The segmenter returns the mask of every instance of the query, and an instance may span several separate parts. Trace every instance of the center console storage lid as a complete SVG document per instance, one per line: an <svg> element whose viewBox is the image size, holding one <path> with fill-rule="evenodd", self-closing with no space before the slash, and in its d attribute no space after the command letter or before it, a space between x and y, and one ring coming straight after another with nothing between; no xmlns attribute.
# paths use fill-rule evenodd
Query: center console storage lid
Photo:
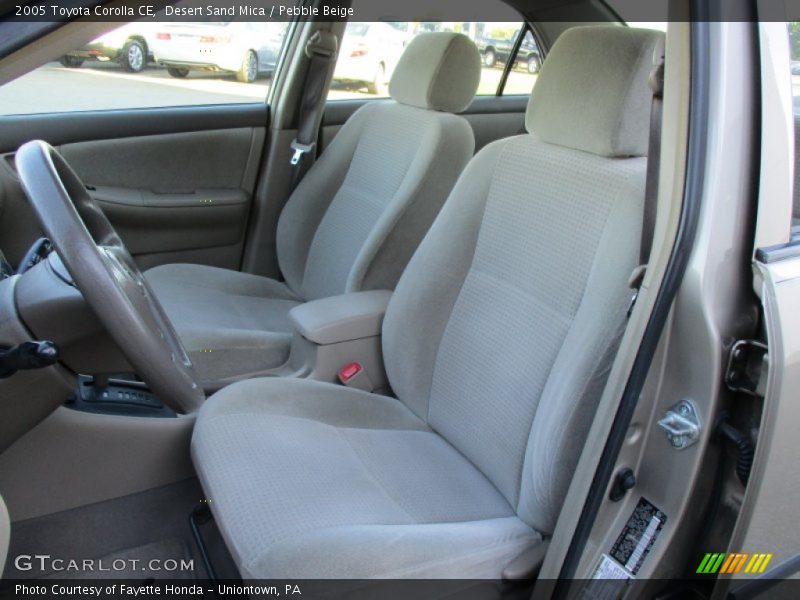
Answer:
<svg viewBox="0 0 800 600"><path fill-rule="evenodd" d="M380 335L384 315L392 292L384 290L374 290L340 295L311 301L295 307L290 311L289 315L298 333L310 341L320 345L325 345Z"/></svg>

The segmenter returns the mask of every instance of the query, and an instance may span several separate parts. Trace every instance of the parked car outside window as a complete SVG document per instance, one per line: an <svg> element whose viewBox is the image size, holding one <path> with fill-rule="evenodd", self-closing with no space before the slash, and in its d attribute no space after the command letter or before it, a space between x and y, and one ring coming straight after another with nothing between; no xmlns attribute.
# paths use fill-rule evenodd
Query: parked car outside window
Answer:
<svg viewBox="0 0 800 600"><path fill-rule="evenodd" d="M432 32L454 32L464 34L475 43L482 57L483 66L477 95L529 94L532 88L543 59L533 35L521 21L499 22L466 21L462 22L437 21L421 22L388 21L352 22L347 25L342 40L333 77L334 84L328 98L334 100L363 98L367 96L388 97L388 84L398 60L406 46L416 35ZM503 86L503 66L509 61L521 32L524 36L513 62L515 70Z"/></svg>
<svg viewBox="0 0 800 600"><path fill-rule="evenodd" d="M479 37L475 41L481 54L484 66L490 68L504 66L510 58L520 32L518 28L509 35L502 35L508 31L501 28L491 28L487 35ZM531 35L526 35L521 44L513 66L517 68L521 68L532 74L538 73L542 59L537 46Z"/></svg>
<svg viewBox="0 0 800 600"><path fill-rule="evenodd" d="M156 23L130 23L119 28L92 41L86 45L61 57L59 62L64 66L70 68L80 68L86 60L111 61L117 62L125 71L136 73L141 72L153 59L152 44L157 28L161 26Z"/></svg>
<svg viewBox="0 0 800 600"><path fill-rule="evenodd" d="M335 81L345 84L362 84L370 94L387 95L389 79L409 38L401 29L384 22L361 22L348 24L343 38L334 76Z"/></svg>
<svg viewBox="0 0 800 600"><path fill-rule="evenodd" d="M253 83L261 73L272 74L276 67L286 27L285 23L239 22L214 22L210 23L183 23L163 24L155 35L154 52L156 63L167 68L169 75L178 78L184 78L192 71L233 72L239 82Z"/></svg>

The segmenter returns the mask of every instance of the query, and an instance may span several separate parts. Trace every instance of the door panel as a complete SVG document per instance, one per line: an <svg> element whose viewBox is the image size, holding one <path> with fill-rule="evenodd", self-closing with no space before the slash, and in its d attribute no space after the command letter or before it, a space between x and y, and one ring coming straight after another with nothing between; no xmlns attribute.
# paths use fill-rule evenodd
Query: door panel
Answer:
<svg viewBox="0 0 800 600"><path fill-rule="evenodd" d="M254 131L250 128L231 129L105 140L62 145L59 151L87 184L137 189L147 189L157 192L191 191L201 188L221 188L240 189L246 186L252 191L252 181L245 181L245 173L250 155Z"/></svg>
<svg viewBox="0 0 800 600"><path fill-rule="evenodd" d="M86 141L107 140L141 136L230 129L249 127L264 127L268 122L270 114L267 104L259 102L244 104L228 104L204 106L180 106L176 107L38 114L0 117L0 152L7 153L15 151L20 145L32 139L42 139L55 146Z"/></svg>
<svg viewBox="0 0 800 600"><path fill-rule="evenodd" d="M193 262L234 269L239 267L256 170L265 133L263 128L238 128L231 129L96 141L64 145L59 149L85 183L95 188L93 193L142 268L147 268L168 262Z"/></svg>
<svg viewBox="0 0 800 600"><path fill-rule="evenodd" d="M496 140L519 134L524 132L524 120L528 99L528 95L514 95L510 96L478 96L462 114L472 126L476 143L475 151ZM327 103L320 133L320 146L322 150L327 147L349 117L367 102L384 102L388 100L334 100Z"/></svg>
<svg viewBox="0 0 800 600"><path fill-rule="evenodd" d="M240 267L254 189L266 134L267 108L259 103L257 111L248 106L220 107L121 111L25 117L29 121L28 134L23 135L16 118L0 119L0 139L4 130L19 143L39 137L55 144L91 191L143 269L172 262L189 262L235 269ZM35 219L20 188L13 166L13 153L6 153L0 171L0 238L8 258L15 263L34 238L40 235ZM80 130L73 129L71 121L75 117L84 124ZM142 113L149 114L153 119L141 119Z"/></svg>
<svg viewBox="0 0 800 600"><path fill-rule="evenodd" d="M249 209L249 196L241 190L199 190L190 194L149 194L157 198L194 198L193 205L170 205L168 200L147 204L134 204L125 202L107 201L109 188L98 188L97 198L101 207L142 269L173 262L191 262L234 269L238 268L242 252L245 227ZM113 193L142 197L136 191L116 188Z"/></svg>

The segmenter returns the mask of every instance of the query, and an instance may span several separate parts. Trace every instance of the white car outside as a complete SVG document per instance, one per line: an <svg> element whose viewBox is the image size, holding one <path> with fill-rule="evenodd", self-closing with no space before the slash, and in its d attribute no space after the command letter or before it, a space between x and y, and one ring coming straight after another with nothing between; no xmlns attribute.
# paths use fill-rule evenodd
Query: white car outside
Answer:
<svg viewBox="0 0 800 600"><path fill-rule="evenodd" d="M153 50L155 61L168 69L170 75L180 78L185 77L193 70L218 71L235 73L239 81L249 83L255 81L259 73L272 73L276 66L287 25L283 23L245 22L217 22L211 23L181 23L163 24L155 36Z"/></svg>
<svg viewBox="0 0 800 600"><path fill-rule="evenodd" d="M355 22L347 25L333 77L335 81L341 82L366 84L368 91L373 94L386 94L388 82L409 38L405 33L395 26L384 22Z"/></svg>
<svg viewBox="0 0 800 600"><path fill-rule="evenodd" d="M115 61L127 71L137 73L143 70L152 58L152 46L159 24L155 23L130 23L117 28L93 40L84 46L61 57L60 61L63 66L73 68L80 67L86 60Z"/></svg>

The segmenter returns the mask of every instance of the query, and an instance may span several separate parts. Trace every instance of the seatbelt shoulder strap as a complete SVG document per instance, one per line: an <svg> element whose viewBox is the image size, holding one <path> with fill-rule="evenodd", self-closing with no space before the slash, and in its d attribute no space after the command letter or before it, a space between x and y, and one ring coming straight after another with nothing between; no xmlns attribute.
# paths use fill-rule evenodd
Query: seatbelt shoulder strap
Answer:
<svg viewBox="0 0 800 600"><path fill-rule="evenodd" d="M652 245L656 218L658 194L658 185L660 161L662 120L662 105L664 78L664 44L659 44L654 53L654 64L650 75L649 82L652 92L652 100L650 118L647 165L643 217L640 252L640 265L647 265Z"/></svg>
<svg viewBox="0 0 800 600"><path fill-rule="evenodd" d="M639 264L633 271L629 280L629 286L634 290L627 314L631 313L646 273L653 241L657 212L658 190L661 143L662 115L662 106L664 79L665 48L662 41L654 50L653 61L653 67L650 74L649 83L652 93L645 188L640 246Z"/></svg>
<svg viewBox="0 0 800 600"><path fill-rule="evenodd" d="M294 169L293 178L293 189L314 160L316 148L316 141L321 120L328 80L336 59L338 48L338 39L331 31L318 30L309 38L304 51L309 60L309 64L304 83L298 112L297 135L291 146L293 152L290 162Z"/></svg>

